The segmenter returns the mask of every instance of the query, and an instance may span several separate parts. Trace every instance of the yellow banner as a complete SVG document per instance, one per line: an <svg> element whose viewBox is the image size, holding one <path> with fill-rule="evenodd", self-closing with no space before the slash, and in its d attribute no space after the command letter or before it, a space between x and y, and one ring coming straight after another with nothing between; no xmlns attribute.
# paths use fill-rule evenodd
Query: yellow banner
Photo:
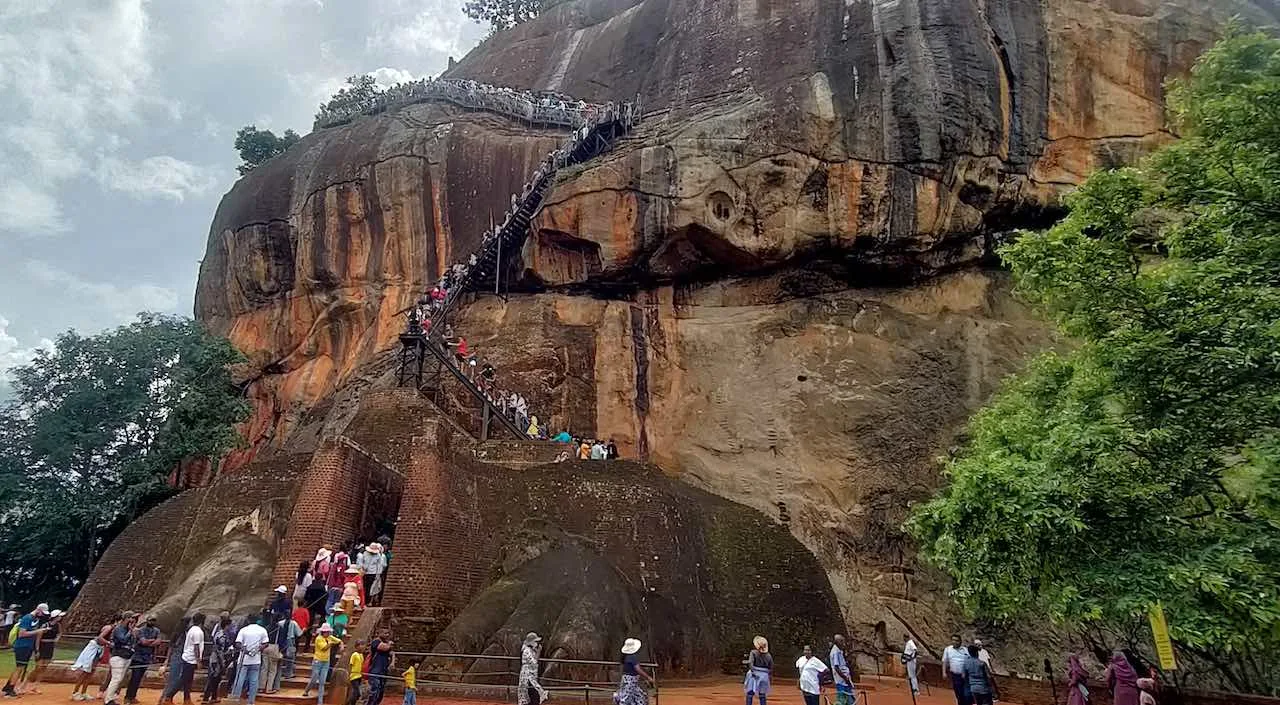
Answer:
<svg viewBox="0 0 1280 705"><path fill-rule="evenodd" d="M1167 621L1161 605L1157 603L1149 610L1149 617L1152 630L1154 643L1161 669L1166 670L1176 670L1177 666L1173 646L1169 634Z"/></svg>

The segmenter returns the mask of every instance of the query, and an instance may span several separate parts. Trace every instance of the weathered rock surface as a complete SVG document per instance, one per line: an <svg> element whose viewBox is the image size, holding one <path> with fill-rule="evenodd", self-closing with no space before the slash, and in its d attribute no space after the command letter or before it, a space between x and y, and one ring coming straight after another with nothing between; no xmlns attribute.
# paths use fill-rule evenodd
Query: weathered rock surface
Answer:
<svg viewBox="0 0 1280 705"><path fill-rule="evenodd" d="M576 0L479 46L449 75L604 100L640 96L647 119L617 150L563 177L523 251L523 288L543 293L475 304L464 315L463 332L556 426L613 435L628 453L643 454L690 482L777 516L823 562L848 621L868 638L910 631L937 650L952 627L943 586L918 570L898 528L908 504L936 485L936 464L967 417L1026 356L1052 343L1043 328L1011 301L1000 277L984 271L993 241L1014 227L1039 225L1054 216L1059 195L1097 167L1130 162L1167 138L1162 83L1186 70L1231 13L1274 22L1280 12L1274 0L901 0ZM345 384L370 380L367 364L395 342L401 312L444 264L467 250L558 137L491 117L420 104L307 136L297 147L236 183L215 216L197 294L196 314L249 354L255 415L246 431L254 451L287 444L310 410L337 416Z"/></svg>

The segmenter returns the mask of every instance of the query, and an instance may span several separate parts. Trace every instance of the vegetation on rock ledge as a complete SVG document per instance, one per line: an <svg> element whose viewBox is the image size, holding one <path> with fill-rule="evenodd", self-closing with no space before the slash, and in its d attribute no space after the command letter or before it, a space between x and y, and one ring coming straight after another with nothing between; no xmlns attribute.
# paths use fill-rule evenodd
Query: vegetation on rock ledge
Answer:
<svg viewBox="0 0 1280 705"><path fill-rule="evenodd" d="M967 445L946 467L949 484L908 522L927 559L953 576L957 599L974 613L999 619L1046 616L1127 646L1140 646L1146 610L1159 601L1168 615L1173 638L1183 655L1239 690L1280 692L1280 673L1270 666L1280 645L1280 42L1264 35L1233 32L1201 58L1188 81L1175 85L1169 100L1183 137L1137 168L1095 174L1070 200L1071 215L1048 232L1026 235L1002 251L1023 295L1047 312L1079 346L1072 351L1041 356L973 420Z"/></svg>
<svg viewBox="0 0 1280 705"><path fill-rule="evenodd" d="M300 136L290 128L278 137L271 130L258 130L255 125L247 125L239 130L234 144L243 162L237 169L242 176L282 153L300 140Z"/></svg>

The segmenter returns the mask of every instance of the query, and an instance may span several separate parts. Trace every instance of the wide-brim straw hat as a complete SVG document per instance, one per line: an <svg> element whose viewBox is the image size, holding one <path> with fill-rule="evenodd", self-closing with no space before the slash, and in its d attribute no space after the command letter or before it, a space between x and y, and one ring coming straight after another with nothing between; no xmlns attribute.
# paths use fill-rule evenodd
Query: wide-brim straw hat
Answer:
<svg viewBox="0 0 1280 705"><path fill-rule="evenodd" d="M376 542L372 542L365 547L365 550L371 553L379 553L383 552L384 548L381 544Z"/></svg>
<svg viewBox="0 0 1280 705"><path fill-rule="evenodd" d="M624 643L621 649L621 652L626 655L631 655L636 653L640 650L642 643L639 639L631 638L627 638Z"/></svg>

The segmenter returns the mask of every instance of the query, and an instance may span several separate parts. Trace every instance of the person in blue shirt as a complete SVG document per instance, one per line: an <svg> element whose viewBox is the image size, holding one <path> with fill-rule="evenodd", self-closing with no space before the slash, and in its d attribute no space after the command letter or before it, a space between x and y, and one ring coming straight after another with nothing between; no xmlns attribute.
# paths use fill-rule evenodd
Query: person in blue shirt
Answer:
<svg viewBox="0 0 1280 705"><path fill-rule="evenodd" d="M40 626L49 612L48 604L41 603L30 613L24 615L18 620L17 634L12 645L15 663L15 669L9 676L1 692L4 697L15 698L19 695L15 688L15 684L22 682L35 649L37 638L47 630Z"/></svg>
<svg viewBox="0 0 1280 705"><path fill-rule="evenodd" d="M853 687L852 674L844 651L845 641L843 635L836 634L832 640L832 646L829 656L832 677L836 691L836 705L852 705L855 701Z"/></svg>

